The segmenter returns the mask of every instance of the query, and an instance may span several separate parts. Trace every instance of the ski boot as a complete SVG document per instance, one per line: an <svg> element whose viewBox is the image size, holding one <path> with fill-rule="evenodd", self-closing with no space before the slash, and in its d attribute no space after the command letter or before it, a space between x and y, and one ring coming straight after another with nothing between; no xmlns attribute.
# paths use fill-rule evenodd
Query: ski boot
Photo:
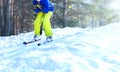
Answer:
<svg viewBox="0 0 120 72"><path fill-rule="evenodd" d="M34 36L33 38L35 41L41 39L41 36L35 35Z"/></svg>
<svg viewBox="0 0 120 72"><path fill-rule="evenodd" d="M46 39L46 42L50 42L53 41L52 36L48 36Z"/></svg>

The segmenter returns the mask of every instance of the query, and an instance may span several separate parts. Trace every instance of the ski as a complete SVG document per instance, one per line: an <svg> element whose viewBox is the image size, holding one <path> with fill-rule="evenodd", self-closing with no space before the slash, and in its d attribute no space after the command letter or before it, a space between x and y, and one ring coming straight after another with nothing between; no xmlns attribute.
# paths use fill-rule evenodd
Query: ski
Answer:
<svg viewBox="0 0 120 72"><path fill-rule="evenodd" d="M50 41L46 40L40 43L38 43L38 46L40 46L53 41L54 40L48 40Z"/></svg>
<svg viewBox="0 0 120 72"><path fill-rule="evenodd" d="M26 42L23 42L24 46L25 45L36 42L37 41L41 40L42 39L39 39L30 41Z"/></svg>

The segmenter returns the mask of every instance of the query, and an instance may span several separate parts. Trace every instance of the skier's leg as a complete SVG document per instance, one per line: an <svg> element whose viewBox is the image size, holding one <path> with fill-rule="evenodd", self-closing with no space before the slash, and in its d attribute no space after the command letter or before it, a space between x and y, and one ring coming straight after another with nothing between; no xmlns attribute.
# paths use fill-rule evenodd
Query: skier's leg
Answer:
<svg viewBox="0 0 120 72"><path fill-rule="evenodd" d="M40 27L40 35L42 35L43 23L42 23Z"/></svg>
<svg viewBox="0 0 120 72"><path fill-rule="evenodd" d="M37 13L36 19L34 21L34 34L36 35L40 35L40 32L41 28L40 30L42 22L42 18L44 14L43 12L38 12L40 13Z"/></svg>
<svg viewBox="0 0 120 72"><path fill-rule="evenodd" d="M52 36L53 32L52 34L51 22L50 24L50 19L52 15L52 12L47 12L49 13L45 13L43 20L43 27L45 34L47 37Z"/></svg>

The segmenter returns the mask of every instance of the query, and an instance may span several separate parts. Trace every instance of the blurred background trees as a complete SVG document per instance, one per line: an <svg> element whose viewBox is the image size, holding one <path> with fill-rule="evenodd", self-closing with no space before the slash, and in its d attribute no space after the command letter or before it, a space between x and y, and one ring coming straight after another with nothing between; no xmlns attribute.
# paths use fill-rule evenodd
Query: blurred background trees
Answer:
<svg viewBox="0 0 120 72"><path fill-rule="evenodd" d="M112 13L114 12L113 11L108 9L108 4L113 0L49 0L53 3L55 10L51 19L52 27L54 28L58 28L58 27L62 28L67 27L78 27L83 28L90 27L94 28L95 27L103 26L110 23L115 21L116 18L117 20L117 15ZM33 21L35 17L33 13L32 2L32 0L0 0L0 36L4 36L15 35L21 33L23 33L33 31Z"/></svg>
<svg viewBox="0 0 120 72"><path fill-rule="evenodd" d="M32 23L33 18L32 11L32 2L29 1L31 0L0 0L0 35L3 36L14 35L25 32L31 31L33 30L32 27L33 26Z"/></svg>

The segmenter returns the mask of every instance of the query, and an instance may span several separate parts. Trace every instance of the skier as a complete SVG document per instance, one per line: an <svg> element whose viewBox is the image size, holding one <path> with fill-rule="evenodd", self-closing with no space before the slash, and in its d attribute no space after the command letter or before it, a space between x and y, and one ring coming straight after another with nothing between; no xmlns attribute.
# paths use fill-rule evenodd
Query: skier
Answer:
<svg viewBox="0 0 120 72"><path fill-rule="evenodd" d="M33 9L34 7L33 11L36 13L36 17L34 21L34 35L35 33L34 38L36 41L40 36L41 34L40 33L42 29L41 30L41 26L42 26L46 36L46 40L52 39L52 33L53 35L50 21L50 19L54 10L54 8L50 1L48 0L33 0Z"/></svg>

